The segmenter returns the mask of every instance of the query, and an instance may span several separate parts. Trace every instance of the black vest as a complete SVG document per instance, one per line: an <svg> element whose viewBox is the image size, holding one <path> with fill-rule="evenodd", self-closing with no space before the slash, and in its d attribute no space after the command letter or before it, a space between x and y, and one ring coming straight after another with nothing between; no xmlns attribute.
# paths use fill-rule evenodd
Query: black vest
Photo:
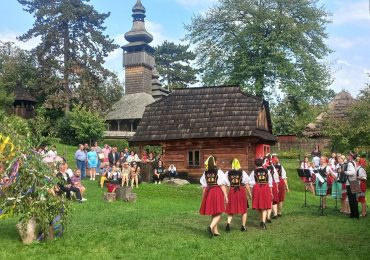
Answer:
<svg viewBox="0 0 370 260"><path fill-rule="evenodd" d="M277 172L280 178L281 176L282 178L282 166L279 164L275 164L274 166L277 171Z"/></svg>
<svg viewBox="0 0 370 260"><path fill-rule="evenodd" d="M347 179L347 177L344 171L345 171L345 165L343 164L339 164L340 167L337 169L338 177L338 182L341 183L346 183Z"/></svg>
<svg viewBox="0 0 370 260"><path fill-rule="evenodd" d="M228 177L230 184L231 187L237 187L242 186L242 177L243 173L242 170L232 170L228 172Z"/></svg>
<svg viewBox="0 0 370 260"><path fill-rule="evenodd" d="M218 177L218 170L216 169L212 170L210 170L205 172L205 177L207 184L207 186L211 187L212 186L216 186L219 184L217 183Z"/></svg>
<svg viewBox="0 0 370 260"><path fill-rule="evenodd" d="M256 168L254 171L255 182L261 184L267 184L268 182L268 178L269 178L268 174L268 170L264 168Z"/></svg>
<svg viewBox="0 0 370 260"><path fill-rule="evenodd" d="M318 171L322 178L324 178L325 181L327 179L326 170L328 166L324 166L326 167L322 169L320 167Z"/></svg>

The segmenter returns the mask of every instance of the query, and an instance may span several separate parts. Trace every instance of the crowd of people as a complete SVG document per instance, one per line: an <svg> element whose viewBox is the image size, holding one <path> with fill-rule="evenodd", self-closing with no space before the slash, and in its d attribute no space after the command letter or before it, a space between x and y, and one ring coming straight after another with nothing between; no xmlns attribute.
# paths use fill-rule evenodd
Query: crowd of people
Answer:
<svg viewBox="0 0 370 260"><path fill-rule="evenodd" d="M231 222L234 215L242 215L241 231L246 232L248 200L251 200L252 208L259 212L260 228L267 229L266 223L272 223L271 219L275 219L282 216L282 207L285 200L285 192L289 192L287 176L284 168L280 163L277 155L266 154L265 158L258 158L255 162L255 169L248 175L241 167L238 159L234 159L231 165L230 170L225 173L221 170L217 168L217 160L215 156L210 156L205 163L205 170L200 180L203 190L203 197L200 209L200 215L208 215L212 217L211 222L207 229L208 233L212 237L221 235L217 226L221 220L222 213L227 213L226 233L231 231Z"/></svg>
<svg viewBox="0 0 370 260"><path fill-rule="evenodd" d="M312 160L310 161L308 156L304 157L304 160L301 164L301 169L308 169L311 176L302 178L305 183L308 190L318 196L322 196L322 207L327 209L326 197L331 196L335 199L340 199L341 203L340 212L347 214L352 218L367 217L366 208L366 185L367 175L365 169L367 165L364 157L359 155L354 152L350 152L346 155L338 154L333 152L330 158L322 156L318 146L317 146L311 154ZM361 203L361 215L359 212L358 207L358 203Z"/></svg>

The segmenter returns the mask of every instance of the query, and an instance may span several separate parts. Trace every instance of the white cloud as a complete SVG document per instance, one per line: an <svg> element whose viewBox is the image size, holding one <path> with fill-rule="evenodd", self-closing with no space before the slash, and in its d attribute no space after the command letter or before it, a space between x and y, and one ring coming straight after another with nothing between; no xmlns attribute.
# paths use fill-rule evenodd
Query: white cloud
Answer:
<svg viewBox="0 0 370 260"><path fill-rule="evenodd" d="M30 50L36 47L40 42L40 38L33 38L26 42L24 42L17 40L17 37L21 35L21 33L6 31L8 32L0 32L0 40L4 42L9 42L7 41L14 42L16 46L20 47L21 49Z"/></svg>
<svg viewBox="0 0 370 260"><path fill-rule="evenodd" d="M358 22L362 22L365 24L369 24L370 26L370 15L369 11L370 7L369 8L370 2L367 0L363 0L355 2L349 3L351 1L345 0L347 1L341 1L341 3L337 3L341 6L336 10L333 15L333 24L335 25L339 25L349 23Z"/></svg>
<svg viewBox="0 0 370 260"><path fill-rule="evenodd" d="M217 2L217 0L177 0L178 3L186 7L193 7L200 6L205 7L203 6L208 6L212 5L212 4Z"/></svg>

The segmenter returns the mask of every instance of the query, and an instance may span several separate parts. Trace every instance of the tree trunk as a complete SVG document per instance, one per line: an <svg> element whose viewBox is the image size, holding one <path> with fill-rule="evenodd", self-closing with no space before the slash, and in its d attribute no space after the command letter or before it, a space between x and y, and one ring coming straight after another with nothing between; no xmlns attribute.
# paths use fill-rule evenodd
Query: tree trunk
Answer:
<svg viewBox="0 0 370 260"><path fill-rule="evenodd" d="M32 218L26 223L25 227L23 227L22 222L18 223L16 226L21 237L22 241L23 244L28 245L32 243L36 240L36 222L34 218Z"/></svg>
<svg viewBox="0 0 370 260"><path fill-rule="evenodd" d="M69 33L68 22L64 20L63 25L63 41L64 39L63 45L64 51L63 49L64 55L64 61L63 82L63 90L65 94L65 113L69 112L70 108L70 96L69 79L70 65L69 44L70 46L69 39Z"/></svg>

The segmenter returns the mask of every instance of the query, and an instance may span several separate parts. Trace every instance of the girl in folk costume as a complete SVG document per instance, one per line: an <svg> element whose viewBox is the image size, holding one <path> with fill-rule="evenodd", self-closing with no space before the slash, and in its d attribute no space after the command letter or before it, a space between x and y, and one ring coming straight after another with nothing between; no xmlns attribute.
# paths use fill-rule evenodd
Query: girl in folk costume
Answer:
<svg viewBox="0 0 370 260"><path fill-rule="evenodd" d="M252 202L252 208L258 210L260 214L260 219L261 221L260 226L262 229L266 229L267 210L271 209L272 201L272 185L273 187L272 181L272 177L270 173L267 169L263 167L263 159L256 159L255 163L256 167L252 172L250 176L250 185L253 191Z"/></svg>
<svg viewBox="0 0 370 260"><path fill-rule="evenodd" d="M273 156L272 160L273 162L274 167L276 170L278 174L279 178L279 184L278 191L279 189L278 203L278 207L277 212L278 210L277 216L280 217L282 216L282 209L283 203L285 200L285 193L286 191L289 192L289 188L288 183L286 172L283 166L281 165L277 156Z"/></svg>
<svg viewBox="0 0 370 260"><path fill-rule="evenodd" d="M361 203L362 207L361 217L365 217L367 216L366 209L366 184L367 176L366 172L364 168L366 167L366 162L364 158L360 158L358 161L358 166L356 170L358 178L360 181L360 183L361 193L359 193L358 198L358 202Z"/></svg>
<svg viewBox="0 0 370 260"><path fill-rule="evenodd" d="M230 232L230 225L234 214L242 214L242 225L240 230L243 232L246 231L247 212L248 204L246 193L246 190L251 198L250 186L249 185L250 179L246 172L242 170L239 162L236 158L232 162L232 170L226 173L228 184L230 187L228 195L228 202L226 206L226 212L228 216L226 227L226 232Z"/></svg>
<svg viewBox="0 0 370 260"><path fill-rule="evenodd" d="M279 195L279 182L280 182L278 173L277 172L272 163L272 156L268 153L265 157L263 166L268 169L272 177L272 183L273 185L272 190L273 196L272 201L272 205L271 209L268 209L266 222L271 224L271 212L273 212L273 219L277 219L277 211Z"/></svg>
<svg viewBox="0 0 370 260"><path fill-rule="evenodd" d="M337 163L335 169L336 174L337 172L337 182L340 183L341 187L341 207L340 212L343 213L348 214L350 213L349 208L349 206L347 198L346 183L347 177L344 172L345 168L344 170L345 164L344 165L345 158L346 157L342 155L338 155L337 158Z"/></svg>
<svg viewBox="0 0 370 260"><path fill-rule="evenodd" d="M320 159L320 167L317 169L318 173L316 180L316 195L319 196L323 196L323 208L327 208L326 200L326 196L328 193L328 176L333 174L335 177L335 173L332 170L330 166L328 164L328 160L326 156L322 156Z"/></svg>
<svg viewBox="0 0 370 260"><path fill-rule="evenodd" d="M306 186L306 190L307 189L314 194L315 192L315 190L313 186L314 179L315 175L313 174L311 174L311 177L312 178L301 177L302 181L305 182ZM303 161L300 166L301 169L306 169L310 170L311 173L313 172L313 163L310 163L309 160L308 156L305 156Z"/></svg>
<svg viewBox="0 0 370 260"><path fill-rule="evenodd" d="M217 226L221 219L221 215L225 210L225 201L227 204L228 200L226 189L227 181L226 176L221 170L217 169L216 163L216 159L214 156L210 156L205 162L205 171L201 177L200 182L203 188L203 197L200 210L200 215L208 215L212 216L211 223L207 230L211 237L220 235Z"/></svg>

